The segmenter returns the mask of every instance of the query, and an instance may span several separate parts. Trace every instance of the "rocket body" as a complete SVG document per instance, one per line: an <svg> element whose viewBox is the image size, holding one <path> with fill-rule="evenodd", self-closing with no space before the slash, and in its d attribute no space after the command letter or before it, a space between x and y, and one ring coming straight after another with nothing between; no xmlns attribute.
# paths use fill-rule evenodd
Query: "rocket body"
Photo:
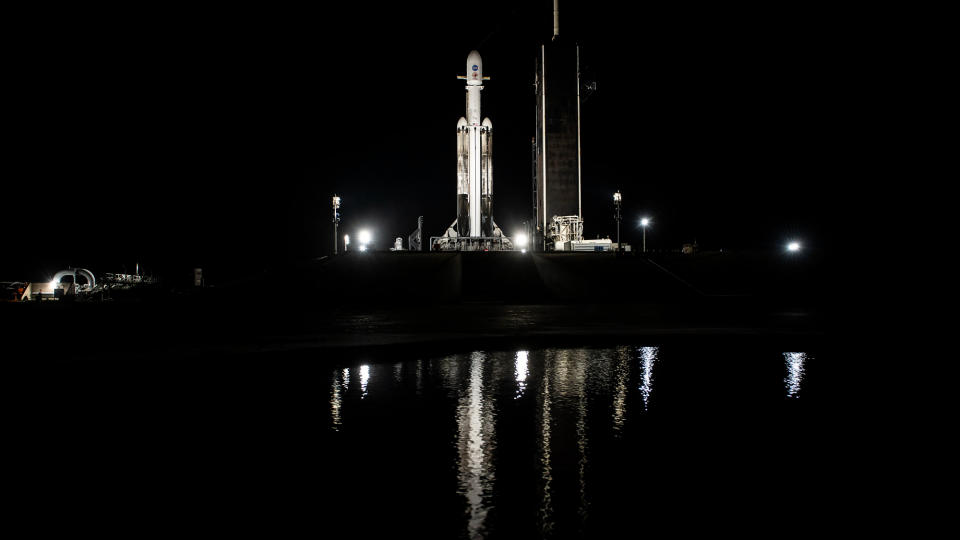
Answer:
<svg viewBox="0 0 960 540"><path fill-rule="evenodd" d="M480 92L483 90L482 59L477 51L472 51L467 58L466 69L466 116L460 119L457 126L458 170L457 231L458 236L480 237L493 235L492 207L492 123L487 117L481 122Z"/></svg>

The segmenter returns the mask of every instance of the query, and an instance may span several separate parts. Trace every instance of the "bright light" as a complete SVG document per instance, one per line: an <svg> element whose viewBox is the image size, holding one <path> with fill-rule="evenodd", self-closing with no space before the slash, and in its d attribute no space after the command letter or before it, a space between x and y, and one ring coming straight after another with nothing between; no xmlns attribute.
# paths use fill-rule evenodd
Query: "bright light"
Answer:
<svg viewBox="0 0 960 540"><path fill-rule="evenodd" d="M650 222L649 218L642 218L641 221L641 225L644 227L648 226L650 223Z"/></svg>
<svg viewBox="0 0 960 540"><path fill-rule="evenodd" d="M528 238L526 234L521 233L514 236L516 245L522 248L526 246L528 242Z"/></svg>
<svg viewBox="0 0 960 540"><path fill-rule="evenodd" d="M350 237L349 235L345 235L344 238L344 243L345 245L349 245L350 243Z"/></svg>
<svg viewBox="0 0 960 540"><path fill-rule="evenodd" d="M800 250L801 246L799 242L790 242L787 247L787 250L791 252L796 252Z"/></svg>
<svg viewBox="0 0 960 540"><path fill-rule="evenodd" d="M359 233L359 242L362 244L369 244L371 241L371 234L369 231L365 230L361 230Z"/></svg>
<svg viewBox="0 0 960 540"><path fill-rule="evenodd" d="M622 200L622 196L620 192L619 191L615 193L614 193L613 197L615 202L619 202Z"/></svg>
<svg viewBox="0 0 960 540"><path fill-rule="evenodd" d="M340 207L341 203L341 199L339 196L335 196L333 197L332 198L332 204L334 209L336 209Z"/></svg>
<svg viewBox="0 0 960 540"><path fill-rule="evenodd" d="M521 253L524 254L528 251L525 249L521 249Z"/></svg>
<svg viewBox="0 0 960 540"><path fill-rule="evenodd" d="M361 244L359 248L359 251L364 252L367 250L367 246L363 244Z"/></svg>

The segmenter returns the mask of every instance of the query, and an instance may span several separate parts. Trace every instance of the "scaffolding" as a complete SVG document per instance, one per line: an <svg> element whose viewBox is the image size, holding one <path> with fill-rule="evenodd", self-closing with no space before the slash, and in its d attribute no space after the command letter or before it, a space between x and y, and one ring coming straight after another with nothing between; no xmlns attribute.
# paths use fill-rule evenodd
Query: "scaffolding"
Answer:
<svg viewBox="0 0 960 540"><path fill-rule="evenodd" d="M583 220L577 215L569 216L553 216L550 228L550 240L553 244L555 249L560 249L569 242L578 242L582 241L583 233Z"/></svg>

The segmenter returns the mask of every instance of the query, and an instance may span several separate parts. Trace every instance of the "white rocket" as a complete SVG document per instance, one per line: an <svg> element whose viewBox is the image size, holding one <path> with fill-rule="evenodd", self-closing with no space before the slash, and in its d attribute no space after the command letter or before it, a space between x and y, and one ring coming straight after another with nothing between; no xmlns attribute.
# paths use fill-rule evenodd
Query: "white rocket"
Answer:
<svg viewBox="0 0 960 540"><path fill-rule="evenodd" d="M492 123L488 117L481 122L481 101L482 81L490 79L482 75L482 60L479 53L474 50L468 55L466 65L466 74L457 78L466 80L466 117L461 117L457 125L457 149L458 157L457 178L457 219L448 230L444 237L503 237L502 233L493 221L492 212Z"/></svg>

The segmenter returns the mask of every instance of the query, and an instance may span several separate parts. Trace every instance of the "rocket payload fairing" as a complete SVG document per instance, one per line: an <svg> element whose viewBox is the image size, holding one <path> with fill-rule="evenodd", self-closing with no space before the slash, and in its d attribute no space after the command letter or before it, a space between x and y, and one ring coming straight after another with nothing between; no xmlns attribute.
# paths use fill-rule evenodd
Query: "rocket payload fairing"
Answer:
<svg viewBox="0 0 960 540"><path fill-rule="evenodd" d="M443 238L449 239L466 237L481 238L503 238L502 232L495 224L492 214L492 123L488 117L481 120L481 100L482 82L490 79L482 74L482 60L479 53L474 50L467 57L466 74L457 78L466 80L466 116L460 118L457 124L457 219L448 229ZM458 245L454 242L443 242L443 246L448 248Z"/></svg>

